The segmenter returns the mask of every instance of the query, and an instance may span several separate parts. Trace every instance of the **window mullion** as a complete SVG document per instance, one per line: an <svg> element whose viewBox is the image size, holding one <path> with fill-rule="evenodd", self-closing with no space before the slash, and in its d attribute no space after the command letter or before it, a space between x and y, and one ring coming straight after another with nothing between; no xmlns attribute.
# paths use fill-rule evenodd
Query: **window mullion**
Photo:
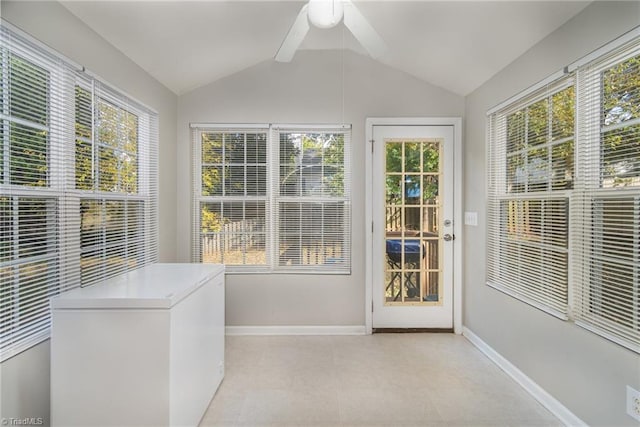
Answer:
<svg viewBox="0 0 640 427"><path fill-rule="evenodd" d="M75 224L80 224L79 197L69 190L75 189L75 169L76 165L75 152L75 98L76 74L65 67L63 72L53 73L54 79L52 86L58 88L58 95L63 106L62 111L52 111L52 121L58 119L60 130L55 129L59 126L52 126L51 138L52 152L56 153L52 167L53 175L60 177L51 184L60 186L60 194L58 199L57 210L58 217L51 220L58 221L59 248L60 280L59 288L55 290L56 294L77 285L80 274L80 255L81 239Z"/></svg>

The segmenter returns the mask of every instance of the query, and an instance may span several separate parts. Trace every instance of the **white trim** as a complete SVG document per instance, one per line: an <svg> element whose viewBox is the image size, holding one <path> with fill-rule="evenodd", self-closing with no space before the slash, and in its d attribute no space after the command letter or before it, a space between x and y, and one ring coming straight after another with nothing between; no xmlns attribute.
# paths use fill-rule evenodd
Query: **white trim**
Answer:
<svg viewBox="0 0 640 427"><path fill-rule="evenodd" d="M565 426L586 426L588 425L574 414L559 401L490 346L466 327L463 327L463 336L466 338L501 369L529 393L533 397L562 422Z"/></svg>
<svg viewBox="0 0 640 427"><path fill-rule="evenodd" d="M225 330L226 336L267 336L271 335L275 336L280 335L366 335L366 329L364 325L354 325L352 326L226 326Z"/></svg>
<svg viewBox="0 0 640 427"><path fill-rule="evenodd" d="M410 125L419 126L455 126L459 122L461 123L461 117L392 117L388 118L370 117L365 119L368 130L372 125L385 126L405 126L403 125L412 126Z"/></svg>
<svg viewBox="0 0 640 427"><path fill-rule="evenodd" d="M454 234L457 244L454 244L454 257L453 308L454 334L461 334L463 333L462 316L463 306L462 302L463 294L462 284L463 268L463 251L464 245L463 220L463 193L464 171L462 141L462 118L453 118L454 135L454 209L453 213L454 223Z"/></svg>
<svg viewBox="0 0 640 427"><path fill-rule="evenodd" d="M270 126L269 124L257 124L253 123L249 124L241 123L224 123L226 124L218 123L190 123L190 128L195 129L199 128L210 129L234 129L232 130L241 129L259 129L268 130Z"/></svg>
<svg viewBox="0 0 640 427"><path fill-rule="evenodd" d="M334 129L341 130L352 130L352 124L314 124L310 125L304 124L296 124L276 123L270 125L272 129L277 131L296 130L330 130Z"/></svg>
<svg viewBox="0 0 640 427"><path fill-rule="evenodd" d="M462 281L463 249L464 245L462 212L463 200L463 184L462 119L458 117L433 117L429 118L415 117L400 117L398 118L367 118L365 128L366 135L365 164L365 175L366 179L365 194L366 205L365 212L366 259L365 278L365 325L367 334L371 334L373 329L372 322L373 292L372 288L373 254L373 238L371 229L373 218L372 206L373 200L372 176L373 170L373 154L370 147L373 133L373 126L401 126L405 125L426 126L453 126L454 134L454 232L455 239L453 267L453 328L455 334L462 334L462 312L463 302Z"/></svg>
<svg viewBox="0 0 640 427"><path fill-rule="evenodd" d="M365 305L364 309L365 313L365 326L367 334L372 334L373 330L372 324L373 320L373 295L372 291L373 269L373 211L372 207L373 203L373 180L371 179L373 175L373 125L378 122L374 119L367 118L365 128L365 232Z"/></svg>

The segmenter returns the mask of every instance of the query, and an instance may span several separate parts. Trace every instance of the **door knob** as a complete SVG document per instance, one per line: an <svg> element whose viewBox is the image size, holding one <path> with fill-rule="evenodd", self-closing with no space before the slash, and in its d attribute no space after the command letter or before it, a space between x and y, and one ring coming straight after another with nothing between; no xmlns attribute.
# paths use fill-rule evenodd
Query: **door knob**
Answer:
<svg viewBox="0 0 640 427"><path fill-rule="evenodd" d="M443 237L444 241L450 241L454 240L455 237L453 235L446 233Z"/></svg>

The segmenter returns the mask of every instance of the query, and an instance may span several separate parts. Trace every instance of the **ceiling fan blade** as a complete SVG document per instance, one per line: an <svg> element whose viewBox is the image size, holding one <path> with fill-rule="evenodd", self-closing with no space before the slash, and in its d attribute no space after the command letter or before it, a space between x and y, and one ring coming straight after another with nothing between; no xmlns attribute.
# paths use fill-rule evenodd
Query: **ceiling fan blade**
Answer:
<svg viewBox="0 0 640 427"><path fill-rule="evenodd" d="M371 25L350 0L344 0L344 24L365 49L373 59L378 58L386 52L387 48L384 41Z"/></svg>
<svg viewBox="0 0 640 427"><path fill-rule="evenodd" d="M287 34L281 46L275 56L275 60L279 62L290 62L301 43L309 30L308 16L307 14L308 4L305 4L300 11L294 23Z"/></svg>

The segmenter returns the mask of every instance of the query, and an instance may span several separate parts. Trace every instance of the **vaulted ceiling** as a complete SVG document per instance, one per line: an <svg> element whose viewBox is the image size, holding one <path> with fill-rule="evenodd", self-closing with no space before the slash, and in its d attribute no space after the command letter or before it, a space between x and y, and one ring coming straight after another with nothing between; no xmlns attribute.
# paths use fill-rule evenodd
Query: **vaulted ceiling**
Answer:
<svg viewBox="0 0 640 427"><path fill-rule="evenodd" d="M93 0L61 2L66 8L172 91L179 95L267 60L272 60L304 2L290 1L119 1ZM388 49L379 62L461 95L467 95L519 56L582 10L590 2L578 1L357 1L353 2L386 42ZM347 49L367 55L354 37L341 25L326 31L312 27L300 49Z"/></svg>

